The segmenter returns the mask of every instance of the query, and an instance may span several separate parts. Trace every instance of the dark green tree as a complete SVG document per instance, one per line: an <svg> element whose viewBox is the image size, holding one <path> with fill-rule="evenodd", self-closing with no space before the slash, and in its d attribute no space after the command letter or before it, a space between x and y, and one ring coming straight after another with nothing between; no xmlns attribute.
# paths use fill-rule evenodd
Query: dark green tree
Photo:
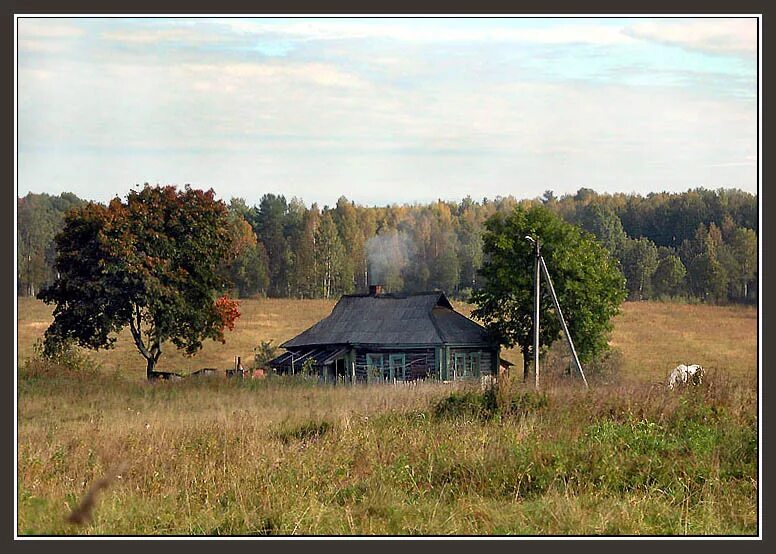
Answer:
<svg viewBox="0 0 776 554"><path fill-rule="evenodd" d="M615 258L621 258L623 254L628 241L628 237L624 230L620 219L612 209L598 204L591 204L582 211L580 224L582 228L593 234L609 251Z"/></svg>
<svg viewBox="0 0 776 554"><path fill-rule="evenodd" d="M484 281L482 288L474 293L472 299L477 306L474 313L503 345L510 347L518 345L523 355L525 375L533 354L533 268L534 258L532 245L524 237L529 235L540 239L544 256L570 330L582 361L588 361L608 347L607 337L612 328L611 321L625 297L625 280L610 254L593 236L566 222L545 207L535 206L529 209L518 207L508 215L496 214L487 221L484 242L485 261L481 270ZM543 352L560 336L561 329L548 288L544 285L541 306L540 344Z"/></svg>
<svg viewBox="0 0 776 554"><path fill-rule="evenodd" d="M238 296L242 298L261 296L266 294L269 283L269 277L267 259L263 244L259 243L246 247L230 265L230 278L237 291Z"/></svg>
<svg viewBox="0 0 776 554"><path fill-rule="evenodd" d="M318 270L315 250L316 246L316 235L320 222L320 213L317 204L313 203L311 207L305 210L302 217L301 225L295 227L289 239L292 263L289 279L292 286L293 295L302 298L313 298L321 296L318 277Z"/></svg>
<svg viewBox="0 0 776 554"><path fill-rule="evenodd" d="M146 360L147 375L150 379L167 340L190 355L197 353L205 339L224 341L224 328L232 328L239 314L236 303L223 295L228 284L220 270L232 244L232 236L226 205L214 199L213 190L205 192L187 187L183 192L171 187L147 187L129 192L126 203L116 198L107 206L91 203L71 211L66 216L63 230L56 237L57 252L56 265L59 276L53 284L40 292L38 297L48 304L55 304L54 321L45 332L45 351L51 355L65 345L74 342L81 346L93 349L113 347L118 332L129 325L136 346Z"/></svg>
<svg viewBox="0 0 776 554"><path fill-rule="evenodd" d="M723 302L727 296L727 290L728 278L724 267L718 259L715 253L707 251L693 258L690 263L688 269L688 280L691 292L696 296L706 301L714 303Z"/></svg>
<svg viewBox="0 0 776 554"><path fill-rule="evenodd" d="M364 257L364 244L365 240L362 231L359 226L357 208L343 196L338 199L333 213L333 217L338 229L338 233L345 251L345 255L342 264L342 286L343 292L351 292L361 283L361 262Z"/></svg>
<svg viewBox="0 0 776 554"><path fill-rule="evenodd" d="M685 278L687 271L679 256L671 252L669 252L659 260L652 278L653 291L656 296L676 296L682 292Z"/></svg>
<svg viewBox="0 0 776 554"><path fill-rule="evenodd" d="M288 238L287 219L289 207L285 197L272 194L265 194L261 199L256 218L255 228L257 236L264 246L268 257L269 264L270 282L268 292L270 296L280 297L289 296L290 289L291 251L289 247Z"/></svg>
<svg viewBox="0 0 776 554"><path fill-rule="evenodd" d="M466 205L462 205L459 218L458 237L458 256L460 268L460 288L466 295L478 287L478 273L483 261L482 248L482 241L483 225L479 218L476 204L470 201Z"/></svg>

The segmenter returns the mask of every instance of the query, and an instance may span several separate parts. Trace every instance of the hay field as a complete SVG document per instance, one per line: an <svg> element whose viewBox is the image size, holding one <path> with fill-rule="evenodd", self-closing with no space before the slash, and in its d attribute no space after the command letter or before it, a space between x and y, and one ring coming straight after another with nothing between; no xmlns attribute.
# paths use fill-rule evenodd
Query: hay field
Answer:
<svg viewBox="0 0 776 554"><path fill-rule="evenodd" d="M622 376L627 378L652 382L664 379L670 369L681 363L700 363L705 367L745 378L755 377L757 364L757 309L750 306L717 306L651 302L627 302L616 319L611 344L623 352ZM225 344L208 341L202 351L192 358L183 357L171 344L164 352L158 364L159 370L187 373L202 367L228 368L232 366L234 356L241 356L244 361L252 360L253 350L261 341L272 340L276 345L291 338L329 314L336 302L326 300L252 299L240 301L241 316L233 332L227 332ZM19 358L23 359L31 354L33 342L42 336L51 319L51 309L36 299L20 298L18 306L18 337ZM129 331L125 330L120 336L116 349L89 354L105 370L117 370L136 379L145 379L145 361L133 345ZM501 356L520 366L522 357L518 350L505 350ZM454 301L455 309L468 316L473 306Z"/></svg>
<svg viewBox="0 0 776 554"><path fill-rule="evenodd" d="M718 534L751 535L757 533L756 312L753 308L628 303L617 320L612 343L622 351L622 380L583 391L576 379L549 379L541 395L515 377L504 381L495 398L459 385L330 387L292 377L249 381L212 379L146 384L143 360L125 336L116 350L89 355L101 368L96 371L46 365L38 360L23 362L50 319L49 309L35 300L19 299L19 349L23 356L18 389L18 534L62 534L269 535L372 534L542 534ZM329 313L332 301L254 300L242 303L243 316L225 345L209 344L193 361L167 351L159 368L179 370L207 366L230 367L234 354L249 358L259 340L285 340ZM712 368L703 387L668 395L656 382L678 361L695 361ZM104 476L111 480L81 526L65 520ZM519 363L519 354L508 352L505 356Z"/></svg>

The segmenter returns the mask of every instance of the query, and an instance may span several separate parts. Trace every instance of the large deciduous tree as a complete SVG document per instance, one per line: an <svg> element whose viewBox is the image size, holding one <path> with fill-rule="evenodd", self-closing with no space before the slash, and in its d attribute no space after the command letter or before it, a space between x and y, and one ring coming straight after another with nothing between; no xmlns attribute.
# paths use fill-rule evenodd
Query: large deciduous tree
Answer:
<svg viewBox="0 0 776 554"><path fill-rule="evenodd" d="M136 346L147 362L147 376L151 379L165 343L169 341L189 355L196 354L205 339L224 341L224 329L232 329L239 314L236 303L223 294L228 284L219 268L229 256L233 238L227 208L221 201L216 201L212 190L205 192L187 187L182 192L171 186L146 186L141 190L132 190L124 203L117 197L107 206L91 203L71 211L66 216L63 229L55 238L57 250L56 265L59 276L52 285L42 290L38 295L44 302L55 305L53 322L44 335L46 351L51 354L64 344L74 342L81 346L94 349L113 347L118 331L129 326Z"/></svg>
<svg viewBox="0 0 776 554"><path fill-rule="evenodd" d="M611 320L625 298L625 281L610 253L590 234L564 221L545 207L537 205L529 209L518 207L509 215L497 213L487 221L484 242L485 261L480 272L484 280L482 288L474 292L472 298L477 307L473 312L504 346L518 346L522 351L526 376L533 356L534 255L532 244L524 238L528 235L539 238L543 255L548 268L567 323L582 362L587 361L608 347L607 337L612 328ZM541 320L540 331L540 355L560 336L561 328L548 287L544 284L540 301Z"/></svg>

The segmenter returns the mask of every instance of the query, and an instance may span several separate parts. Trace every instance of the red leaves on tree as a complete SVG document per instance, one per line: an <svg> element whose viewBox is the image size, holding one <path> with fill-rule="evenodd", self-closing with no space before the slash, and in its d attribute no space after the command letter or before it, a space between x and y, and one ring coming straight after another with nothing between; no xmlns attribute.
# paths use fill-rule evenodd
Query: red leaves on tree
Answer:
<svg viewBox="0 0 776 554"><path fill-rule="evenodd" d="M240 317L239 306L239 302L224 295L216 300L215 307L218 316L222 323L222 329L226 328L233 332L236 320Z"/></svg>
<svg viewBox="0 0 776 554"><path fill-rule="evenodd" d="M115 197L108 205L89 204L67 214L63 231L57 237L57 271L61 274L54 284L41 291L41 299L48 303L55 303L55 321L46 333L50 343L74 339L79 345L97 349L110 347L115 339L112 335L127 326L133 327L136 347L148 361L147 369L150 374L161 353L162 344L169 341L189 355L196 354L205 339L222 340L224 328L232 330L239 315L237 302L226 297L219 298L213 305L213 292L226 290L227 281L220 269L229 259L232 236L228 212L224 203L215 199L213 190L201 191L187 186L182 191L173 186L146 186L142 189L129 191L125 201Z"/></svg>

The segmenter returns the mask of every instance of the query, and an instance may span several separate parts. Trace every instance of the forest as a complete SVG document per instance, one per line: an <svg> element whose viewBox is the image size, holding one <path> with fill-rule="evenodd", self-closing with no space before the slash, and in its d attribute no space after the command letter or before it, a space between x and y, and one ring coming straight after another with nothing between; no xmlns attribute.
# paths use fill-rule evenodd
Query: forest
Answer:
<svg viewBox="0 0 776 554"><path fill-rule="evenodd" d="M518 204L528 206L539 203L594 235L620 264L631 300L674 299L720 304L757 302L758 266L758 196L735 189L695 189L680 193L623 194L601 194L583 187L575 193L557 197L550 189L539 198L518 200L512 196L402 205L360 206L342 195L334 206L308 205L301 199L266 193L253 205L241 197L228 201L233 236L228 263L222 269L234 285L233 295L243 297L334 298L345 293L364 291L369 284L379 283L392 293L440 289L456 299L466 300L482 283L478 271L483 262L482 239L485 221L494 214L512 211ZM62 227L65 211L86 201L69 192L55 195L29 193L17 201L17 278L19 296L32 296L56 278L54 237Z"/></svg>

